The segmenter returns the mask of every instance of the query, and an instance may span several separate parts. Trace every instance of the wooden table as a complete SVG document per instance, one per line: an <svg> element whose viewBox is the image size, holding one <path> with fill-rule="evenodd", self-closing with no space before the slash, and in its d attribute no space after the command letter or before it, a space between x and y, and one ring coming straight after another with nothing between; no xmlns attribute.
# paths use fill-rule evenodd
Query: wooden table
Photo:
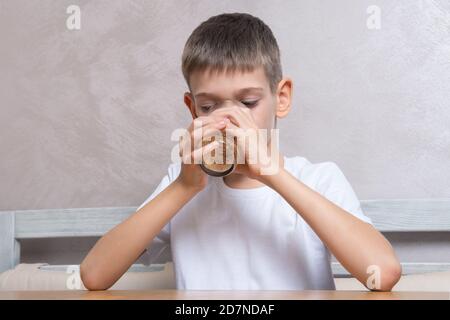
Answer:
<svg viewBox="0 0 450 320"><path fill-rule="evenodd" d="M116 291L112 290L102 291L80 291L74 290L72 291L0 291L0 299L4 300L9 299L23 299L28 300L41 299L98 300L133 299L162 300L196 300L200 299L209 300L308 300L312 299L317 300L398 300L409 299L407 300L423 299L450 300L450 292L380 292L358 291L189 291L167 290L141 291Z"/></svg>

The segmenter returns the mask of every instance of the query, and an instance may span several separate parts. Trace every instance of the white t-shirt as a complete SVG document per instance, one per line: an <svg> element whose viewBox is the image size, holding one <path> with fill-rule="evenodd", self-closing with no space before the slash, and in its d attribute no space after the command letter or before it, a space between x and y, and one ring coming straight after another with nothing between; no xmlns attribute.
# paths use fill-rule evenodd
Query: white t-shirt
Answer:
<svg viewBox="0 0 450 320"><path fill-rule="evenodd" d="M301 216L275 191L267 186L250 189L239 189L231 188L224 183L223 178L209 177L208 186L190 200L171 220L147 247L147 255L150 264L168 244L172 251L177 288L184 289L221 290L225 289L246 290L280 290L335 289L331 266L331 256L327 248ZM366 222L372 224L372 220L363 214L358 200L351 186L337 165L331 162L313 164L303 157L284 157L286 169L301 181L353 215ZM165 188L179 175L181 163L169 164L168 172L154 192L139 208L143 206Z"/></svg>

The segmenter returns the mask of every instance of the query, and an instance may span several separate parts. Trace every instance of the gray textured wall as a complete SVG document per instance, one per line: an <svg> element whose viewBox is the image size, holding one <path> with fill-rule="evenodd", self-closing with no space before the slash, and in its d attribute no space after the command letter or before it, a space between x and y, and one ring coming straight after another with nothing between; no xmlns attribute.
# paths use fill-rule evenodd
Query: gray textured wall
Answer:
<svg viewBox="0 0 450 320"><path fill-rule="evenodd" d="M169 140L172 129L189 125L190 117L181 99L186 87L180 71L180 54L189 33L202 21L214 14L239 11L252 13L262 18L273 29L281 48L284 73L295 80L293 112L279 123L282 149L286 155L302 155L314 162L334 160L348 177L360 198L421 198L450 196L450 1L333 0L319 1L122 1L60 1L2 0L0 4L0 210L16 209L139 205L151 192L165 172L173 143ZM66 27L66 8L70 3L81 6L81 31L69 31ZM368 6L374 4L381 8L381 30L369 30L366 25Z"/></svg>

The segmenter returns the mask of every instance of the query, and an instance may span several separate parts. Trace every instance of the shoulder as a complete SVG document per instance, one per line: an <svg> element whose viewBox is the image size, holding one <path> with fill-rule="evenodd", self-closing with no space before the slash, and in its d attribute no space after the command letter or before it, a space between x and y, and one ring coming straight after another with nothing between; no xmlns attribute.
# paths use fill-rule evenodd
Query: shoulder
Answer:
<svg viewBox="0 0 450 320"><path fill-rule="evenodd" d="M286 158L286 168L295 176L300 180L312 188L322 193L329 189L335 185L340 184L346 181L345 177L342 171L336 163L331 161L312 163L304 157L296 156L292 157Z"/></svg>
<svg viewBox="0 0 450 320"><path fill-rule="evenodd" d="M312 163L301 157L288 158L288 163L287 168L298 174L295 176L305 184L348 212L366 222L373 225L371 219L364 214L357 196L349 182L337 164L331 161L316 163Z"/></svg>
<svg viewBox="0 0 450 320"><path fill-rule="evenodd" d="M293 174L300 178L317 179L324 179L336 176L342 174L342 172L336 163L331 161L315 163L311 163L308 159L300 156L296 156L292 157L285 157L285 168Z"/></svg>

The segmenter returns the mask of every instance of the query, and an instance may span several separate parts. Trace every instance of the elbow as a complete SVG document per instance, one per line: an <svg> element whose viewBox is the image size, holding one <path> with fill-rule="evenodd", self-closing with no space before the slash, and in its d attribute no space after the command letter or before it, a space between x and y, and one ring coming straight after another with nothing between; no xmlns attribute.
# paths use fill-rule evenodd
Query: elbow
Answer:
<svg viewBox="0 0 450 320"><path fill-rule="evenodd" d="M83 284L87 290L94 291L107 290L109 287L102 279L99 272L92 270L88 269L83 263L80 266L80 277Z"/></svg>
<svg viewBox="0 0 450 320"><path fill-rule="evenodd" d="M391 291L400 279L402 274L402 268L400 263L396 260L380 268L379 281L375 281L376 285L368 288L373 291L382 291L387 292Z"/></svg>
<svg viewBox="0 0 450 320"><path fill-rule="evenodd" d="M382 277L385 279L381 281L381 291L391 291L398 282L400 280L402 273L402 269L401 264L397 261L391 266L386 268L388 269L383 273Z"/></svg>

